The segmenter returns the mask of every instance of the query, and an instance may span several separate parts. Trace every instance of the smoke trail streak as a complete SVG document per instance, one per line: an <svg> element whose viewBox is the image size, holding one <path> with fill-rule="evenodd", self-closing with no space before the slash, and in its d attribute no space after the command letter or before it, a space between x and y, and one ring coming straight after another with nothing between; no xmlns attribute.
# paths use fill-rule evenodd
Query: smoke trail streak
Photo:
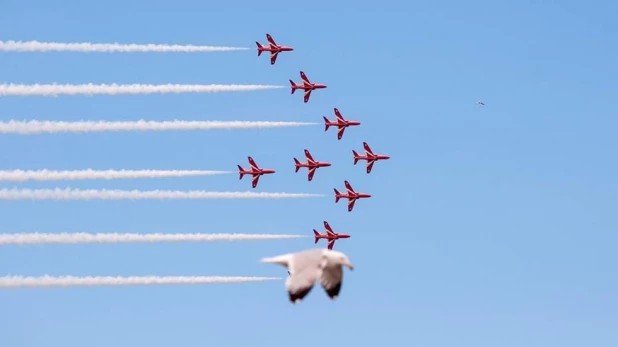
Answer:
<svg viewBox="0 0 618 347"><path fill-rule="evenodd" d="M112 276L89 276L85 277L65 276L55 277L47 275L41 277L19 276L6 276L0 277L0 288L43 287L59 287L82 286L118 286L141 285L160 285L215 284L256 282L278 280L282 278L274 277L242 277L238 276L234 277L224 276L132 276L128 277Z"/></svg>
<svg viewBox="0 0 618 347"><path fill-rule="evenodd" d="M20 234L0 234L0 245L22 245L45 244L81 244L104 243L146 243L169 242L204 242L227 241L244 241L277 240L303 238L307 237L306 235L266 234L203 234L197 233L169 234L157 233L149 234L127 233L59 233L55 234L49 233L24 233Z"/></svg>
<svg viewBox="0 0 618 347"><path fill-rule="evenodd" d="M200 199L274 199L297 198L320 197L324 195L319 194L297 193L279 193L257 192L226 192L192 191L154 190L147 191L131 190L125 190L89 189L83 190L67 188L63 189L59 188L51 189L12 189L2 188L0 191L0 200L112 200L141 200L150 199L165 200L174 199L172 200L185 199L193 200Z"/></svg>
<svg viewBox="0 0 618 347"><path fill-rule="evenodd" d="M194 170L95 170L91 169L79 170L67 170L59 171L43 169L41 170L0 170L0 181L15 181L20 182L32 180L37 181L72 180L91 180L102 179L106 180L121 179L150 178L185 177L204 176L228 174L233 173L232 171Z"/></svg>
<svg viewBox="0 0 618 347"><path fill-rule="evenodd" d="M182 130L245 129L294 127L311 125L315 125L320 123L302 122L268 121L183 121L179 120L169 121L149 121L145 120L131 121L77 121L73 122L59 121L39 121L35 120L27 121L22 121L10 120L7 122L0 122L0 133L5 134L13 133L18 134L65 133L69 132L76 133L105 132L103 131L159 131Z"/></svg>
<svg viewBox="0 0 618 347"><path fill-rule="evenodd" d="M109 43L91 43L87 42L81 43L66 43L30 41L16 41L10 40L8 41L0 41L0 51L29 52L57 52L61 51L82 52L158 52L162 53L173 52L193 53L194 52L214 52L237 51L244 51L250 49L245 47L214 46L166 44L131 44Z"/></svg>
<svg viewBox="0 0 618 347"><path fill-rule="evenodd" d="M253 91L284 88L283 86L267 85L223 85L219 84L203 85L167 84L160 85L142 84L128 84L124 85L116 84L81 84L77 85L65 84L36 84L32 85L14 84L6 84L0 84L0 96L29 96L33 95L44 96L73 95L96 95L143 94L188 93L207 93L230 92Z"/></svg>

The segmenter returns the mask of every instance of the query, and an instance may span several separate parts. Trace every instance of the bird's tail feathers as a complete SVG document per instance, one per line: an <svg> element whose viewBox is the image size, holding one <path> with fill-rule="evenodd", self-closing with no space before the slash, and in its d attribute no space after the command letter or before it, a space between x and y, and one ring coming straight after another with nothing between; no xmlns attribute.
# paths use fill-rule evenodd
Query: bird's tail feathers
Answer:
<svg viewBox="0 0 618 347"><path fill-rule="evenodd" d="M288 254L284 254L286 255L281 255L279 256L262 258L260 261L262 263L269 263L278 264L283 266L287 266L289 262L290 255Z"/></svg>

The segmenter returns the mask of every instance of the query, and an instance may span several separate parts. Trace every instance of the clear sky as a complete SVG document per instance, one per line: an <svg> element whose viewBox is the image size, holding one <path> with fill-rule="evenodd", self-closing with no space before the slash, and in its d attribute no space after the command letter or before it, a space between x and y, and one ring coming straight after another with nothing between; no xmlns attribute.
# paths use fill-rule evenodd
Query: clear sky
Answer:
<svg viewBox="0 0 618 347"><path fill-rule="evenodd" d="M321 126L285 129L0 136L0 169L186 169L233 170L251 154L260 166L278 169L275 175L262 178L257 191L320 193L327 197L290 200L103 201L0 201L0 232L240 232L308 234L327 220L336 231L352 234L351 239L338 241L334 248L347 253L357 269L346 273L340 299L332 303L318 286L298 307L288 302L282 281L221 285L22 289L0 290L0 345L9 347L138 346L314 346L317 342L350 346L597 346L618 345L617 213L618 81L618 4L614 1L393 1L348 3L331 1L104 1L3 1L0 5L0 40L195 44L251 47L250 51L214 53L0 53L0 81L16 83L227 83L284 85L285 89L239 93L117 96L0 97L1 119L66 120L275 120L319 122L337 106L346 118L362 121L362 126L348 129L342 141ZM314 247L312 238L293 240L224 243L4 246L0 250L0 275L174 275L287 276L283 268L258 262L260 258ZM247 191L251 182L232 176L150 180L2 183L2 187L49 187ZM366 175L363 165L352 166L352 149L361 150L363 140L392 159L375 164L372 174ZM333 162L307 183L305 170L295 175L292 157L301 157L307 147L317 159ZM359 191L372 193L348 214L344 203L334 204L333 188L342 188L345 178ZM273 67L266 56L257 57L254 41L265 42L265 32L296 51L281 54ZM298 70L329 89L315 91L307 105L297 93L291 97L287 79L299 80Z"/></svg>

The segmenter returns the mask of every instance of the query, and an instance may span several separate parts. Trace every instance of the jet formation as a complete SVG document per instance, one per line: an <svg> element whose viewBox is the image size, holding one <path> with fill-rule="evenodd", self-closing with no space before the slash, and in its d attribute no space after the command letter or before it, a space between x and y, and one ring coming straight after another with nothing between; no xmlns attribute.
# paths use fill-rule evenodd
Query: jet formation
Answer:
<svg viewBox="0 0 618 347"><path fill-rule="evenodd" d="M307 168L307 181L312 183L317 169L331 167L331 162L315 160L308 148L304 148L305 162L294 157L294 172L298 173L302 168ZM333 110L335 118L331 120L323 116L325 133L332 127L337 129L337 140L341 141L347 128L361 125L361 121L345 119L338 108L334 106ZM314 90L328 88L326 84L311 82L304 71L300 69L299 73L301 82L297 83L290 79L291 95L298 90L303 90L303 102L308 103ZM364 192L356 192L348 181L344 179L345 193L341 193L337 188L333 188L335 196L335 204L341 199L347 199L347 211L352 213L357 200L371 198L371 194ZM366 174L371 174L374 164L378 161L391 159L389 155L374 153L366 142L362 142L365 154L359 154L353 149L353 165L357 165L358 161L366 161ZM275 65L279 53L294 51L294 47L278 45L271 35L267 33L266 37L268 45L263 45L256 41L258 58L263 52L270 52L270 64ZM275 173L275 169L260 168L250 155L248 159L250 168L246 170L238 164L239 181L246 175L252 176L252 188L257 188L261 176ZM334 232L327 221L324 221L325 234L321 234L315 229L313 229L316 245L321 238L327 240L327 250L332 250L336 240L351 238L350 234L338 233Z"/></svg>

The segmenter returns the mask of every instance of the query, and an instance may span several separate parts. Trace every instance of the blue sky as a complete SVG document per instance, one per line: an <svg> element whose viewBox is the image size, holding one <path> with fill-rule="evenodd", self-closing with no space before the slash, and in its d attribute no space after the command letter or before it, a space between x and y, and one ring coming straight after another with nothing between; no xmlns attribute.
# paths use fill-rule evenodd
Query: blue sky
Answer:
<svg viewBox="0 0 618 347"><path fill-rule="evenodd" d="M346 118L362 121L362 126L348 129L342 141L321 126L288 129L0 136L0 169L186 169L233 170L251 154L259 165L279 170L274 176L262 177L258 191L323 193L328 197L291 200L116 201L0 201L0 232L237 232L309 234L327 219L335 230L353 235L334 246L348 254L357 269L346 273L340 300L331 303L318 287L298 307L289 304L281 281L252 284L32 289L0 290L0 345L5 346L273 346L308 346L323 342L348 345L433 346L615 346L618 342L617 218L618 190L616 153L618 53L616 46L618 3L611 1L440 1L357 3L314 1L229 2L179 1L120 2L24 1L7 0L0 5L0 39L69 42L174 43L254 47L269 31L279 44L295 46L295 52L281 54L275 67L254 51L192 54L0 53L0 81L18 83L226 83L286 85L286 89L240 93L118 96L1 97L1 119L67 120L262 120L319 121L337 106ZM0 275L179 275L286 276L283 268L258 263L259 258L313 247L312 238L294 240L227 243L7 246L0 249ZM247 191L250 182L231 176L150 180L5 183L1 186ZM358 202L351 214L331 196L333 187L342 188L345 179L374 197ZM316 91L307 105L300 95L289 96L288 79L297 80L301 68L315 82L329 84L329 89ZM371 175L352 163L351 149L361 150L363 140L392 160L376 163ZM306 172L294 174L292 157L301 157L303 148L334 166L318 170L312 183L306 181Z"/></svg>

